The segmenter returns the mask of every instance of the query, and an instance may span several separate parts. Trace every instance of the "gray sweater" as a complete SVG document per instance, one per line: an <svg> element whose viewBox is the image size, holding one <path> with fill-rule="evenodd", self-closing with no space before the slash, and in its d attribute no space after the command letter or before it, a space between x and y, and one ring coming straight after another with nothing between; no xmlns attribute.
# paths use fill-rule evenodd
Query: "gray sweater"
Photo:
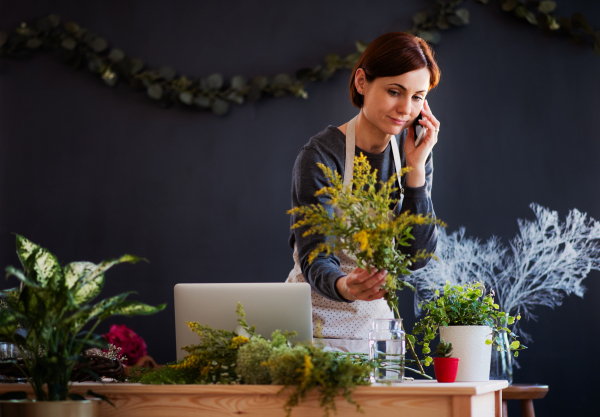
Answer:
<svg viewBox="0 0 600 417"><path fill-rule="evenodd" d="M292 207L320 204L332 212L333 208L328 204L326 198L313 196L317 191L328 184L324 175L317 165L317 161L336 171L343 177L345 168L345 136L336 126L330 126L316 135L300 150L294 165L292 179ZM292 248L297 245L300 264L303 275L314 291L323 296L334 301L349 302L341 296L336 287L337 280L346 275L341 271L339 258L335 256L327 257L322 253L309 265L308 256L318 243L324 241L325 237L321 235L302 236L306 228L291 229L289 243ZM403 193L395 193L394 200L400 200L395 210L395 215L408 211L414 214L434 213L431 196L433 165L431 153L426 161L426 183L423 187L411 188L406 186L404 176L402 179ZM399 246L398 250L410 256L422 249L434 253L437 243L436 225L415 226L412 232L414 239L409 247ZM362 152L367 158L372 168L377 170L378 180L387 181L395 171L391 148L389 144L382 154L369 153L356 147L355 152L357 156ZM397 137L403 168L406 164L403 150L407 131L403 130ZM424 267L428 261L413 263L409 269L414 270ZM291 219L292 226L299 218L295 214Z"/></svg>

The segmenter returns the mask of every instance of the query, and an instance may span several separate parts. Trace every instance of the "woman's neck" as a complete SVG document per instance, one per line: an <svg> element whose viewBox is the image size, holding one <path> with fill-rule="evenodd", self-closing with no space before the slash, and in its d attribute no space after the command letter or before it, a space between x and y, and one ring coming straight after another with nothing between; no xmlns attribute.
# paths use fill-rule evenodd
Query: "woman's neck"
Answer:
<svg viewBox="0 0 600 417"><path fill-rule="evenodd" d="M378 154L382 153L388 145L391 138L391 135L382 131L365 117L361 109L357 119L355 128L356 144L359 148L369 153Z"/></svg>

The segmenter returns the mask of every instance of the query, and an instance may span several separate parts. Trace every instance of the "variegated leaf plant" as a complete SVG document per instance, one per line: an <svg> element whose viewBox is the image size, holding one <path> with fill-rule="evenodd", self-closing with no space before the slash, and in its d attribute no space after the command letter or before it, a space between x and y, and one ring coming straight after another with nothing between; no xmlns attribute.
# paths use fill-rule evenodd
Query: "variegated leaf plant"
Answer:
<svg viewBox="0 0 600 417"><path fill-rule="evenodd" d="M0 340L16 344L21 352L29 352L23 355L25 365L21 370L32 384L37 401L60 401L71 397L68 393L70 377L75 365L84 361L83 352L91 347L107 347L106 340L93 332L103 320L116 315L130 316L154 314L164 309L166 304L152 306L127 299L130 291L95 303L91 303L101 292L105 281L104 273L114 265L122 263L135 263L143 259L128 254L116 259L104 261L97 265L89 262L73 262L62 267L55 256L47 250L17 234L16 240L17 254L22 265L22 270L10 266L6 268L6 277L17 277L21 286L0 292L0 297L5 300L7 307L0 310Z"/></svg>

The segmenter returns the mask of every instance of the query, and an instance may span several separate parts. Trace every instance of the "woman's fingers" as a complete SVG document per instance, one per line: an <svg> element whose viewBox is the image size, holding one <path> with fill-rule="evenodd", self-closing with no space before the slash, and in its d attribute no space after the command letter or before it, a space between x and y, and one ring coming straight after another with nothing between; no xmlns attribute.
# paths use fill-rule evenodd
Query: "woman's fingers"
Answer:
<svg viewBox="0 0 600 417"><path fill-rule="evenodd" d="M385 276L386 271L382 270L383 271L378 271L371 269L372 273L367 270L357 268L353 271L359 272L353 277L352 281L357 284L364 284L368 286L368 287L372 286L372 282L368 281L375 278L379 279L381 275Z"/></svg>
<svg viewBox="0 0 600 417"><path fill-rule="evenodd" d="M357 295L357 299L368 301L380 298L388 291L382 288L385 283L385 279L379 283L368 290L366 290L358 294Z"/></svg>
<svg viewBox="0 0 600 417"><path fill-rule="evenodd" d="M424 106L421 112L423 118L419 121L420 125L427 129L427 133L423 139L424 144L426 145L424 150L428 153L431 149L437 143L437 139L439 130L440 123L435 117L432 112L427 100L425 100Z"/></svg>
<svg viewBox="0 0 600 417"><path fill-rule="evenodd" d="M420 120L425 123L421 124L426 128L428 129L427 135L424 138L424 142L429 144L430 143L432 147L434 145L437 143L437 133L435 125L428 119L423 118L425 119Z"/></svg>
<svg viewBox="0 0 600 417"><path fill-rule="evenodd" d="M438 129L439 129L440 123L437 119L433 114L427 100L425 100L425 104L424 108L425 116L427 116L432 122L434 126Z"/></svg>
<svg viewBox="0 0 600 417"><path fill-rule="evenodd" d="M422 120L430 120L434 126L439 127L439 121L434 117L432 113L426 111L422 111L423 116Z"/></svg>
<svg viewBox="0 0 600 417"><path fill-rule="evenodd" d="M383 270L379 271L378 271L372 275L366 280L364 281L360 287L364 291L369 291L380 286L382 281L385 282L385 278L387 274L387 271Z"/></svg>
<svg viewBox="0 0 600 417"><path fill-rule="evenodd" d="M364 299L364 301L371 301L383 298L387 292L387 290L382 289L376 293Z"/></svg>
<svg viewBox="0 0 600 417"><path fill-rule="evenodd" d="M387 271L383 270L375 272L371 274L364 270L360 272L355 269L352 273L348 275L346 282L349 294L355 299L365 300L366 299L373 296L381 290L381 286L385 284L385 278L387 274Z"/></svg>
<svg viewBox="0 0 600 417"><path fill-rule="evenodd" d="M431 120L430 116L424 116L420 121L421 125L427 129L427 133L424 138L423 141L428 149L427 148L427 152L429 152L437 142L439 127L439 122L437 122L437 127L435 122Z"/></svg>
<svg viewBox="0 0 600 417"><path fill-rule="evenodd" d="M422 110L422 114L423 116L421 120L430 120L434 126L439 127L440 122L435 118L432 113L425 110Z"/></svg>
<svg viewBox="0 0 600 417"><path fill-rule="evenodd" d="M380 290L385 283L385 278L377 279L372 278L364 283L355 285L355 286L350 285L349 288L351 294L358 299L363 299L374 294Z"/></svg>

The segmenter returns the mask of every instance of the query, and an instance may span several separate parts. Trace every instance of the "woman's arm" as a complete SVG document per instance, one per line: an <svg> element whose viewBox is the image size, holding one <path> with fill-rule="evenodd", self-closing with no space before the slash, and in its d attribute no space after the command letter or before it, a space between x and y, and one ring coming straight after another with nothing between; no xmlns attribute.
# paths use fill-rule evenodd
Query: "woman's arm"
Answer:
<svg viewBox="0 0 600 417"><path fill-rule="evenodd" d="M413 214L419 214L426 215L430 213L435 219L435 214L431 198L431 194L433 171L433 157L430 152L425 165L425 185L415 188L404 186L404 198L401 205L397 206L395 214L398 215L407 211ZM415 256L419 250L424 250L431 254L435 251L437 244L437 227L435 224L425 225L414 226L411 233L416 239L409 241L410 246L402 246L398 245L397 249L402 253L411 256ZM415 270L422 268L428 263L430 258L412 264L408 269Z"/></svg>
<svg viewBox="0 0 600 417"><path fill-rule="evenodd" d="M327 257L322 252L313 260L312 265L308 263L309 255L317 245L325 240L325 236L314 234L306 237L302 236L308 227L304 227L292 230L291 244L296 243L300 264L303 275L314 291L327 298L335 301L344 302L349 302L342 297L336 286L336 281L346 275L340 268L340 259L334 255ZM335 155L327 155L307 145L300 152L294 165L292 179L292 207L305 206L315 204L323 205L330 213L334 212L325 197L315 197L315 193L323 187L328 185L328 181L316 163L319 162L343 174L341 166L336 166ZM291 220L291 226L299 220L299 215L292 215Z"/></svg>
<svg viewBox="0 0 600 417"><path fill-rule="evenodd" d="M302 237L306 228L292 229L290 243L297 245L300 264L303 275L314 291L331 300L341 302L349 302L357 300L369 301L383 298L386 292L380 288L385 283L386 271L365 271L360 268L356 268L347 275L341 270L339 257L333 256L326 257L324 253L319 254L312 264L308 263L309 254L326 238L321 235L311 235ZM332 214L333 210L328 203L328 198L314 196L319 189L329 184L321 169L317 167L317 162L322 163L343 175L342 165L345 159L338 155L344 155L345 148L335 148L335 141L327 141L332 147L318 147L314 148L309 145L304 147L298 156L293 170L292 193L292 207L320 204ZM297 215L291 217L292 226L299 219Z"/></svg>
<svg viewBox="0 0 600 417"><path fill-rule="evenodd" d="M408 172L404 179L404 199L401 205L400 213L408 211L413 214L430 215L435 218L431 195L433 168L432 149L437 144L440 123L433 114L426 99L421 113L422 119L419 123L428 130L419 146L415 146L414 130L409 127L402 147L407 167L411 167L412 171ZM399 251L413 257L418 251L423 250L429 253L433 253L437 245L437 228L436 224L415 226L412 231L414 238L409 247L401 246L397 247ZM430 258L412 264L409 269L416 270L425 266Z"/></svg>

